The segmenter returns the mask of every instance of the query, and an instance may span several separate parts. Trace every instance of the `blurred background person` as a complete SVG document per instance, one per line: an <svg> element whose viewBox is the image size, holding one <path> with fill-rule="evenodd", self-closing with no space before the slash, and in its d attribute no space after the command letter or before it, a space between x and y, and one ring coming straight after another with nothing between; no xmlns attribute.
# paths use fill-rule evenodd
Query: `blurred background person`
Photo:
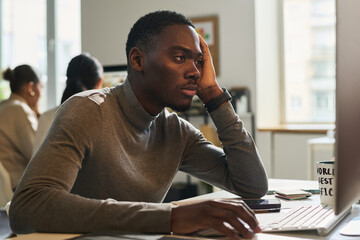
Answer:
<svg viewBox="0 0 360 240"><path fill-rule="evenodd" d="M41 95L42 87L39 74L29 65L19 65L13 70L9 68L3 72L3 79L10 81L11 96L0 103L0 161L3 166L10 176L12 189L15 189L22 175L24 170L31 158L33 151L35 134L37 130L39 113L38 107L39 99Z"/></svg>
<svg viewBox="0 0 360 240"><path fill-rule="evenodd" d="M102 88L103 76L103 67L101 63L96 58L92 56L88 53L83 53L73 58L69 63L66 74L67 78L66 87L62 95L61 104L74 94L87 90L94 89L98 89ZM55 114L58 107L49 110L41 115L39 122L38 130L35 135L34 154L40 146L43 141L52 122Z"/></svg>

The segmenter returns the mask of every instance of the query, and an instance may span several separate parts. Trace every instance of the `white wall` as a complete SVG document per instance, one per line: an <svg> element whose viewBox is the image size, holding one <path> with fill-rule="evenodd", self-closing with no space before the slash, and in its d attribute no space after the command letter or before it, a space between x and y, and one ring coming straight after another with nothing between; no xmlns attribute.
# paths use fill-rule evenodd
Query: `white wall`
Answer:
<svg viewBox="0 0 360 240"><path fill-rule="evenodd" d="M308 158L309 152L309 146L307 142L309 139L314 138L322 137L324 134L313 134L303 133L299 134L289 133L275 133L273 137L274 150L273 161L273 168L272 173L274 178L297 179L308 179L310 172Z"/></svg>
<svg viewBox="0 0 360 240"><path fill-rule="evenodd" d="M254 0L198 0L194 1L186 0L102 0L82 0L81 6L82 10L82 49L89 52L95 56L105 65L126 64L125 46L127 35L131 27L138 18L151 11L160 10L172 10L180 12L189 17L197 17L213 15L217 15L219 19L219 44L220 74L218 77L219 84L223 87L246 86L250 89L251 95L251 109L255 110L255 37L254 14Z"/></svg>

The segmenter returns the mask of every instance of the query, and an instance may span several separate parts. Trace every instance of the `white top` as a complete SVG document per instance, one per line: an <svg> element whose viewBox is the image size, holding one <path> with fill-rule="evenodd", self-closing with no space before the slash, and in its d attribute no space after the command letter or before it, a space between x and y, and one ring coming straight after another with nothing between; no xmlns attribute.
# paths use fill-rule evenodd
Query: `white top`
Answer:
<svg viewBox="0 0 360 240"><path fill-rule="evenodd" d="M58 107L56 107L47 111L42 114L41 115L39 119L37 132L36 132L35 136L34 149L34 153L38 150L43 141L44 140L49 128L50 128L51 124L53 120Z"/></svg>

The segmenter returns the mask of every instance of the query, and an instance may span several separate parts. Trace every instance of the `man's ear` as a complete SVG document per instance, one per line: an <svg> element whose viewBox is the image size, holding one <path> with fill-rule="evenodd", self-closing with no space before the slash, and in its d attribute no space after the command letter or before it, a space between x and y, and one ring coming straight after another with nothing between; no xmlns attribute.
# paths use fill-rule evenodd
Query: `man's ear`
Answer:
<svg viewBox="0 0 360 240"><path fill-rule="evenodd" d="M129 62L131 67L136 71L141 72L143 69L143 60L144 54L139 48L135 47L131 49L129 55Z"/></svg>

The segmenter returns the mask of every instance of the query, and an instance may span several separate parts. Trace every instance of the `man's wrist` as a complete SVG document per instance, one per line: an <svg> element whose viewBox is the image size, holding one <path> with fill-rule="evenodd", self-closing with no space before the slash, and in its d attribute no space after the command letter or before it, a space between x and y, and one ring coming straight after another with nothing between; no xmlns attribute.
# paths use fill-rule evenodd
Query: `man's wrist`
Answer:
<svg viewBox="0 0 360 240"><path fill-rule="evenodd" d="M207 110L210 113L215 110L217 109L225 103L231 100L232 98L230 94L227 90L226 88L222 88L223 91L224 92L215 98L211 100L205 104L204 105L204 106Z"/></svg>
<svg viewBox="0 0 360 240"><path fill-rule="evenodd" d="M197 92L198 97L202 100L201 101L205 104L211 100L217 97L223 93L223 90L216 84L217 85L207 87L205 88L199 86L199 88Z"/></svg>

